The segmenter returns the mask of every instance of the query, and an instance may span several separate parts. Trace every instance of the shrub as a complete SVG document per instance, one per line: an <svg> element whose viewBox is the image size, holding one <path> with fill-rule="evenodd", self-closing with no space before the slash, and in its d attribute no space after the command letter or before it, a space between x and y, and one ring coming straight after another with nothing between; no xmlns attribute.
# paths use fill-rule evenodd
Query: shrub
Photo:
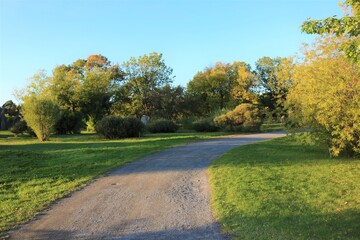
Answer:
<svg viewBox="0 0 360 240"><path fill-rule="evenodd" d="M86 127L86 131L89 133L93 133L96 132L95 125L96 125L95 120L93 117L89 117L88 121L87 119L85 123Z"/></svg>
<svg viewBox="0 0 360 240"><path fill-rule="evenodd" d="M16 135L22 134L26 131L27 131L28 128L25 121L21 120L21 121L15 123L10 129L10 131Z"/></svg>
<svg viewBox="0 0 360 240"><path fill-rule="evenodd" d="M232 131L236 130L243 131L259 131L262 122L259 109L255 105L251 104L239 104L235 109L217 117L214 120L215 125L219 127L224 129L228 129Z"/></svg>
<svg viewBox="0 0 360 240"><path fill-rule="evenodd" d="M193 122L193 129L198 132L214 132L218 130L218 127L214 125L213 121L210 119L203 119Z"/></svg>
<svg viewBox="0 0 360 240"><path fill-rule="evenodd" d="M112 139L132 137L140 136L139 135L142 131L144 127L144 126L139 119L133 118L123 118L115 116L106 116L95 125L96 132L104 136L105 138Z"/></svg>
<svg viewBox="0 0 360 240"><path fill-rule="evenodd" d="M141 121L141 120L134 117L127 117L129 118L124 118L124 124L126 131L127 138L128 137L138 137L141 133L145 127L145 126Z"/></svg>
<svg viewBox="0 0 360 240"><path fill-rule="evenodd" d="M25 96L22 111L24 118L28 125L28 126L32 128L36 135L38 139L42 141L46 141L49 139L50 135L53 131L56 123L59 117L59 107L52 100L44 98L32 96Z"/></svg>
<svg viewBox="0 0 360 240"><path fill-rule="evenodd" d="M157 120L148 124L147 126L147 130L152 133L173 133L177 131L178 130L178 126L172 121L170 120L161 119Z"/></svg>
<svg viewBox="0 0 360 240"><path fill-rule="evenodd" d="M82 121L82 117L81 113L76 112L72 112L68 110L62 110L60 113L60 117L55 126L56 132L59 134L75 134L80 133L80 131L83 125Z"/></svg>

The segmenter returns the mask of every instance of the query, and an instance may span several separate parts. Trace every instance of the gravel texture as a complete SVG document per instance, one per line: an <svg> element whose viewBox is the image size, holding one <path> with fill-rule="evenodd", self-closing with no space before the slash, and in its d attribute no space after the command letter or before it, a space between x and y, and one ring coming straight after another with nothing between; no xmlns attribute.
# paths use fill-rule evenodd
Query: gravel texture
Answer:
<svg viewBox="0 0 360 240"><path fill-rule="evenodd" d="M12 239L227 239L228 237L221 234L219 226L213 217L210 207L210 192L208 181L207 169L211 162L225 152L237 146L283 136L283 133L268 133L264 134L240 135L231 136L179 146L147 156L114 171L104 177L98 179L83 189L74 193L70 197L62 199L52 206L35 220L9 233Z"/></svg>

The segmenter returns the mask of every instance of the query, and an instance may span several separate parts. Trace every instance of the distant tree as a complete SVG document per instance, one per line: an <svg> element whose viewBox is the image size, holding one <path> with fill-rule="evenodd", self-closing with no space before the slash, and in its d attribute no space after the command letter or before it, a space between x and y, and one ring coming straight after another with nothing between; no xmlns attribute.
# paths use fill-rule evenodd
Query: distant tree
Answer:
<svg viewBox="0 0 360 240"><path fill-rule="evenodd" d="M250 66L243 62L235 62L232 64L218 62L214 66L207 68L200 72L198 72L188 84L187 87L187 94L198 101L203 103L200 105L204 105L205 109L205 114L209 114L210 112L225 108L236 104L233 97L233 89L237 84L237 80L239 77L239 69L245 69L250 70Z"/></svg>
<svg viewBox="0 0 360 240"><path fill-rule="evenodd" d="M332 156L337 156L341 153L345 153L352 156L355 153L360 154L360 76L359 68L356 65L345 58L344 52L340 50L338 46L342 43L342 38L328 37L319 38L315 43L313 47L306 49L304 55L304 62L298 64L295 69L294 78L295 85L289 92L287 103L291 122L291 126L301 128L310 129L311 136L317 140L321 140L327 145Z"/></svg>
<svg viewBox="0 0 360 240"><path fill-rule="evenodd" d="M6 130L7 128L6 123L5 110L0 107L0 130Z"/></svg>
<svg viewBox="0 0 360 240"><path fill-rule="evenodd" d="M18 115L18 110L17 105L11 100L6 101L2 106L2 109L4 109L6 114L11 115L9 116L14 116Z"/></svg>
<svg viewBox="0 0 360 240"><path fill-rule="evenodd" d="M304 32L311 34L333 34L337 36L342 36L347 37L347 40L342 42L342 48L348 58L349 58L359 65L360 63L360 23L360 0L347 0L340 5L344 7L345 12L345 16L343 18L329 17L322 20L315 20L310 18L302 24L301 29ZM350 8L350 11L347 9Z"/></svg>
<svg viewBox="0 0 360 240"><path fill-rule="evenodd" d="M237 103L254 103L254 104L258 102L258 95L255 91L255 75L248 64L244 64L237 69L238 73L237 77L236 82L232 90L232 97L237 100Z"/></svg>
<svg viewBox="0 0 360 240"><path fill-rule="evenodd" d="M266 110L267 109L274 117L279 118L287 114L284 108L284 103L286 99L287 94L292 85L292 73L294 66L292 58L281 58L279 57L275 58L265 57L261 57L256 63L256 79L257 83L258 91L260 95L260 102Z"/></svg>
<svg viewBox="0 0 360 240"><path fill-rule="evenodd" d="M80 59L69 65L60 65L53 70L53 75L50 88L52 94L62 109L71 111L76 114L80 112L81 113L88 118L92 118L96 121L100 119L106 114L108 114L113 103L114 95L121 82L123 79L123 74L118 65L111 65L111 62L105 57L101 55L91 55L86 59Z"/></svg>
<svg viewBox="0 0 360 240"><path fill-rule="evenodd" d="M180 86L174 87L169 85L165 85L164 87L157 89L150 94L149 98L151 103L153 107L151 113L152 118L175 120L179 119L183 115L184 109L183 111L184 105L184 88Z"/></svg>
<svg viewBox="0 0 360 240"><path fill-rule="evenodd" d="M173 70L165 64L161 54L155 52L136 58L132 57L131 59L123 64L125 75L125 80L121 90L118 91L118 99L126 100L128 101L118 106L126 111L128 115L134 115L138 116L145 115L150 115L153 108L153 105L150 99L153 92L167 85L172 83L174 77L172 75Z"/></svg>
<svg viewBox="0 0 360 240"><path fill-rule="evenodd" d="M23 105L22 112L25 120L29 127L31 127L40 141L45 141L49 140L50 134L53 133L55 125L58 119L59 115L59 108L54 101L46 98L32 95L28 95L23 98Z"/></svg>
<svg viewBox="0 0 360 240"><path fill-rule="evenodd" d="M1 128L0 129L3 130L9 129L16 123L20 120L20 113L19 106L16 105L12 100L8 100L3 104L1 109L0 110L0 124Z"/></svg>

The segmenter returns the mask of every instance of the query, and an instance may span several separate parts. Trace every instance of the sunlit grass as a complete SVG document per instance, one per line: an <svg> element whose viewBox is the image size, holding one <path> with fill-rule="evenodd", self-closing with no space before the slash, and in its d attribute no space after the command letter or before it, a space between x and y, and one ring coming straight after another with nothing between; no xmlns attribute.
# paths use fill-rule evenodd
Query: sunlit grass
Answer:
<svg viewBox="0 0 360 240"><path fill-rule="evenodd" d="M49 142L41 143L36 139L28 137L14 137L10 132L0 131L0 233L19 224L28 221L54 201L84 186L92 179L145 155L177 145L225 134L223 133L154 134L146 135L140 138L117 140L105 140L94 134L84 135L75 135L53 136Z"/></svg>
<svg viewBox="0 0 360 240"><path fill-rule="evenodd" d="M223 226L224 231L231 234L237 239L359 239L360 235L360 159L329 159L326 149L314 146L305 147L294 142L289 137L240 147L225 154L214 162L210 170L212 189L212 205L217 216Z"/></svg>

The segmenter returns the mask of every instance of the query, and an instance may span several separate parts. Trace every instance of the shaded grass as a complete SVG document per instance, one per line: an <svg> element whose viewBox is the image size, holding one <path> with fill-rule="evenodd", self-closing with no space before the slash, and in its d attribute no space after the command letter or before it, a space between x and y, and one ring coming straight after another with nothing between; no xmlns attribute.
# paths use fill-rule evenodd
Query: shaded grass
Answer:
<svg viewBox="0 0 360 240"><path fill-rule="evenodd" d="M212 164L210 171L212 190L212 205L215 213L222 224L224 231L232 235L237 239L360 239L360 159L329 159L326 149L315 146L303 146L288 138L282 138L274 140L240 147L226 153Z"/></svg>
<svg viewBox="0 0 360 240"><path fill-rule="evenodd" d="M213 137L224 133L157 134L146 135L141 138L121 140L104 140L94 134L54 136L49 142L41 143L30 137L13 137L9 132L3 131L0 136L0 233L12 228L31 219L38 213L56 200L84 186L93 179L114 169L143 156L177 145Z"/></svg>

